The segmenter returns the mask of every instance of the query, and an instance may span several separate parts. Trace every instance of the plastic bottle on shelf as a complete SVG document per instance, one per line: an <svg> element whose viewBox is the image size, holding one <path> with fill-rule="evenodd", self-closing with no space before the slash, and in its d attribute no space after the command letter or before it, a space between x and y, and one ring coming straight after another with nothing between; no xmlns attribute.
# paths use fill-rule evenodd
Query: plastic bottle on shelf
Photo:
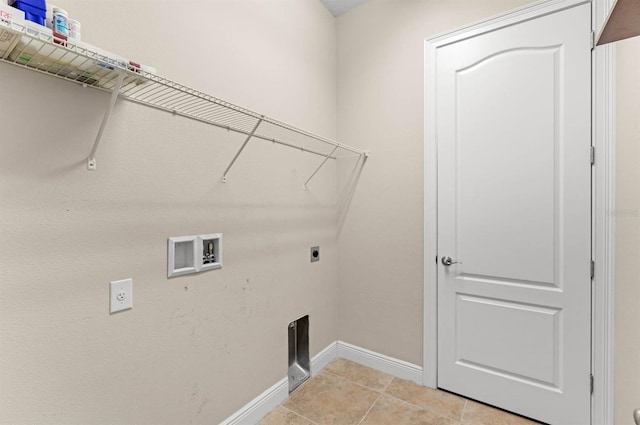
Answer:
<svg viewBox="0 0 640 425"><path fill-rule="evenodd" d="M69 36L68 34L69 39L73 39L77 41L81 41L81 23L78 21L74 19L69 18L68 20L69 26Z"/></svg>
<svg viewBox="0 0 640 425"><path fill-rule="evenodd" d="M53 24L54 42L58 44L66 45L66 42L69 36L69 21L68 14L66 10L58 7L52 9L53 19Z"/></svg>
<svg viewBox="0 0 640 425"><path fill-rule="evenodd" d="M53 14L53 10L54 8L58 8L59 7L55 5L50 3L47 3L46 15L45 22L45 26L50 29L53 30L54 26Z"/></svg>

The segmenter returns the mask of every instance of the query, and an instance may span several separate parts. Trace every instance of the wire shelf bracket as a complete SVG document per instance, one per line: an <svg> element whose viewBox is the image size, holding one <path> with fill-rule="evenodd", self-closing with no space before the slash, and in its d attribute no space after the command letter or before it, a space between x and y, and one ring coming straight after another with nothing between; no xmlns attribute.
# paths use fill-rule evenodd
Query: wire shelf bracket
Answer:
<svg viewBox="0 0 640 425"><path fill-rule="evenodd" d="M223 184L227 182L227 175L234 164L238 158L245 148L248 143L255 134L258 128L263 121L264 117L261 117L256 124L236 154L226 169L223 174L222 180Z"/></svg>
<svg viewBox="0 0 640 425"><path fill-rule="evenodd" d="M315 176L325 164L332 156L337 150L339 146L335 146L333 150L328 154L322 162L313 173L305 182L303 186L304 190L308 190L308 184Z"/></svg>
<svg viewBox="0 0 640 425"><path fill-rule="evenodd" d="M123 84L125 75L123 73L119 73L114 87L111 94L109 102L102 121L95 139L93 147L88 158L87 165L88 170L96 170L96 153L103 136L104 131L108 123Z"/></svg>

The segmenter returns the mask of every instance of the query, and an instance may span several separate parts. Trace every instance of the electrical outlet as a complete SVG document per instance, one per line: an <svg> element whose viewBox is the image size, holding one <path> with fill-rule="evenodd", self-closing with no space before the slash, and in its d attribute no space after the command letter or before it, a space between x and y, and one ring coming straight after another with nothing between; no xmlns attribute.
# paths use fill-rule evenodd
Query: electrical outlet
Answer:
<svg viewBox="0 0 640 425"><path fill-rule="evenodd" d="M320 257L319 246L314 246L316 247L311 247L310 258L311 262L315 262L319 261Z"/></svg>
<svg viewBox="0 0 640 425"><path fill-rule="evenodd" d="M132 279L123 279L125 280L114 281L110 282L110 312L113 313L124 310L131 309L133 304Z"/></svg>

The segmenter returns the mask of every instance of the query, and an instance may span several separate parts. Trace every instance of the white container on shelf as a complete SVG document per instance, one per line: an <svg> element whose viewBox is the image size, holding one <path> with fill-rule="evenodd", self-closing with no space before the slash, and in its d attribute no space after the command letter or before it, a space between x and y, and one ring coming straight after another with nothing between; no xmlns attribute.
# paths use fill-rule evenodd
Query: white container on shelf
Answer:
<svg viewBox="0 0 640 425"><path fill-rule="evenodd" d="M78 21L74 19L69 18L68 20L69 26L69 36L68 34L69 39L80 40L81 40L81 23Z"/></svg>
<svg viewBox="0 0 640 425"><path fill-rule="evenodd" d="M17 34L0 28L0 58L6 58L15 47L20 38ZM24 19L25 15L23 11L9 6L4 1L4 3L0 0L0 21L6 23L11 22L24 24Z"/></svg>
<svg viewBox="0 0 640 425"><path fill-rule="evenodd" d="M140 67L143 72L150 74L156 75L158 74L157 69L151 66L146 65L142 63Z"/></svg>
<svg viewBox="0 0 640 425"><path fill-rule="evenodd" d="M19 40L19 36L3 29L0 29L0 58L6 58L9 54L15 47Z"/></svg>
<svg viewBox="0 0 640 425"><path fill-rule="evenodd" d="M10 20L15 21L25 21L25 15L24 11L18 9L8 5L6 1L0 0L0 19L6 21Z"/></svg>
<svg viewBox="0 0 640 425"><path fill-rule="evenodd" d="M54 26L53 17L53 10L54 8L58 8L59 7L55 5L50 3L47 3L46 15L45 22L45 26L48 28L53 30Z"/></svg>

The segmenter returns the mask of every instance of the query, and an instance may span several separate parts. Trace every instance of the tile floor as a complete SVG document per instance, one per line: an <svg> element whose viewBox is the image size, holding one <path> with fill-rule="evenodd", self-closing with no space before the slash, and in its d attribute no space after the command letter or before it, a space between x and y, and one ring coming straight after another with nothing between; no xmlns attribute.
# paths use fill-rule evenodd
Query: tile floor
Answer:
<svg viewBox="0 0 640 425"><path fill-rule="evenodd" d="M338 359L325 368L319 375L308 381L299 388L281 405L264 418L259 425L533 425L537 423L446 392L422 387L409 381L402 380L380 372L343 359Z"/></svg>

